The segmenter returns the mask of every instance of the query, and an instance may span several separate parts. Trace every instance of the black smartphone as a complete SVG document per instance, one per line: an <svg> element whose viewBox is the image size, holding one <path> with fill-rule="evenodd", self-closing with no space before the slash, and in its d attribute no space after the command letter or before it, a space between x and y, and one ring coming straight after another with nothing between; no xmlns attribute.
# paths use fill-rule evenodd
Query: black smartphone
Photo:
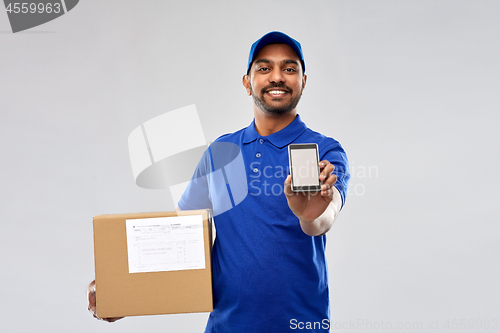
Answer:
<svg viewBox="0 0 500 333"><path fill-rule="evenodd" d="M321 185L319 178L320 173L319 168L319 163L318 148L317 144L313 143L311 144L291 144L288 146L290 171L292 179L291 188L293 192L301 192L320 191Z"/></svg>

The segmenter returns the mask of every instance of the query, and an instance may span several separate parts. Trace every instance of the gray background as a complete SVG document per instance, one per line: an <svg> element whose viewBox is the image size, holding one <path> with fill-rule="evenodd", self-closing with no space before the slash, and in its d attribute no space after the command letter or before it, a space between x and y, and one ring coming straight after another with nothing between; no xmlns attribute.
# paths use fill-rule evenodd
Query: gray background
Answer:
<svg viewBox="0 0 500 333"><path fill-rule="evenodd" d="M437 322L442 332L447 320L492 322L499 319L500 273L498 262L499 141L500 35L500 1L350 1L106 1L81 1L72 11L55 20L25 32L12 34L5 11L0 12L0 68L1 234L1 272L0 332L25 332L201 332L208 314L169 315L128 318L112 325L95 320L86 310L85 288L93 277L93 250L92 217L97 214L173 210L168 190L148 190L135 186L126 145L129 133L143 122L173 109L196 103L208 141L248 125L252 119L251 101L241 84L251 43L270 30L282 30L303 43L309 81L298 110L305 122L313 129L340 140L349 155L353 176L348 202L328 236L332 326L345 325L340 331L372 331L365 325L370 321L375 332L384 332L380 322L407 325L402 331L439 331L428 328L429 322ZM409 328L415 322L423 325L421 330Z"/></svg>

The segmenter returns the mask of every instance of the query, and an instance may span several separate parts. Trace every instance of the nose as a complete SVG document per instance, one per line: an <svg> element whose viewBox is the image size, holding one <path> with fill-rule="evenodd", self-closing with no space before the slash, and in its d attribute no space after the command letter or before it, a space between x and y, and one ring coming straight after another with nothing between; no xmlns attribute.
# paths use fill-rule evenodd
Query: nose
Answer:
<svg viewBox="0 0 500 333"><path fill-rule="evenodd" d="M285 76L284 76L282 71L278 69L276 69L272 71L270 76L269 77L269 81L272 83L284 83L285 81Z"/></svg>

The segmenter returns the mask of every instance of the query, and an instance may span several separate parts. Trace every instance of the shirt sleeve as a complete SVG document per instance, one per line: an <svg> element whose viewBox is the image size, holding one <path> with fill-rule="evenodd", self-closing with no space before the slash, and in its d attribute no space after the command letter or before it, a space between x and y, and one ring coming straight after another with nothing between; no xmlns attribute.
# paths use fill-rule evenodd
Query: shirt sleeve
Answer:
<svg viewBox="0 0 500 333"><path fill-rule="evenodd" d="M192 177L178 203L178 207L182 210L208 209L212 209L212 204L209 197L209 192L208 175L211 169L210 159L208 149L204 153L197 166Z"/></svg>
<svg viewBox="0 0 500 333"><path fill-rule="evenodd" d="M349 165L346 153L340 144L340 143L336 142L328 145L324 150L320 152L320 160L327 160L336 167L333 172L337 177L337 181L334 185L338 190L342 198L342 208L344 204L346 199L350 177Z"/></svg>

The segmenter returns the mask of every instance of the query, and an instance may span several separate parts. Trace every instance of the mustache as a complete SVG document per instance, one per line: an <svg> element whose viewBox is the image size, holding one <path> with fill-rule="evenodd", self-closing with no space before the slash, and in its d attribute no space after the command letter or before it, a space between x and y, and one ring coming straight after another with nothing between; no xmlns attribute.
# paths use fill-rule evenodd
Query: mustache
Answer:
<svg viewBox="0 0 500 333"><path fill-rule="evenodd" d="M293 89L292 89L284 84L271 84L261 89L261 93L265 93L266 91L271 89L274 88L280 88L285 90L289 93L293 93Z"/></svg>

